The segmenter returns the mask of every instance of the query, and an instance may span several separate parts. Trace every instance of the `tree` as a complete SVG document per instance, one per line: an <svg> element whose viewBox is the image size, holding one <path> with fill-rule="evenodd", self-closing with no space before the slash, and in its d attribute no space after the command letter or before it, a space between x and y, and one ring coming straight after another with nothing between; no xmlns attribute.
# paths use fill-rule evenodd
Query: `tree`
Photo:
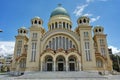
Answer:
<svg viewBox="0 0 120 80"><path fill-rule="evenodd" d="M120 67L119 69L120 61L120 56L112 54L111 53L110 57L113 63L113 70L115 70L119 72L120 72Z"/></svg>

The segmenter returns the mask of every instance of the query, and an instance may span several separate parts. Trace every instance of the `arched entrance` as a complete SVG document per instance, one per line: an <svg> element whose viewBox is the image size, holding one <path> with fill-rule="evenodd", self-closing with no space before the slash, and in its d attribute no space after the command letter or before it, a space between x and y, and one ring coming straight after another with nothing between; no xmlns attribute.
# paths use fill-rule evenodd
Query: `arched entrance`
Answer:
<svg viewBox="0 0 120 80"><path fill-rule="evenodd" d="M46 67L47 72L48 71L52 71L53 69L53 58L51 56L47 56L45 57Z"/></svg>
<svg viewBox="0 0 120 80"><path fill-rule="evenodd" d="M74 56L70 56L69 59L69 71L75 71L76 65L76 58Z"/></svg>
<svg viewBox="0 0 120 80"><path fill-rule="evenodd" d="M57 71L64 71L65 69L65 58L62 56L58 56L56 60L57 62Z"/></svg>

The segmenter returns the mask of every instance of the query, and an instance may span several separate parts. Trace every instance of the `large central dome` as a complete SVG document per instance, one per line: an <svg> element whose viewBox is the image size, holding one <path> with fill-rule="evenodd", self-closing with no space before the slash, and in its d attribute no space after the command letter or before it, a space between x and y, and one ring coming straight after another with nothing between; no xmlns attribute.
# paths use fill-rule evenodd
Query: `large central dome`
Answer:
<svg viewBox="0 0 120 80"><path fill-rule="evenodd" d="M63 8L59 3L58 7L53 10L50 16L51 17L58 15L64 15L70 17L68 13L65 8Z"/></svg>

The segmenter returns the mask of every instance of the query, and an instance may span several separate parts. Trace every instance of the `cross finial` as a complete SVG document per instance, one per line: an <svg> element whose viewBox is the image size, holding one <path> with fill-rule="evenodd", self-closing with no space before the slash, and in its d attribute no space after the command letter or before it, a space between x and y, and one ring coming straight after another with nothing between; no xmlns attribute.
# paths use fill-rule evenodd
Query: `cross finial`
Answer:
<svg viewBox="0 0 120 80"><path fill-rule="evenodd" d="M59 3L58 6L60 7L62 4Z"/></svg>

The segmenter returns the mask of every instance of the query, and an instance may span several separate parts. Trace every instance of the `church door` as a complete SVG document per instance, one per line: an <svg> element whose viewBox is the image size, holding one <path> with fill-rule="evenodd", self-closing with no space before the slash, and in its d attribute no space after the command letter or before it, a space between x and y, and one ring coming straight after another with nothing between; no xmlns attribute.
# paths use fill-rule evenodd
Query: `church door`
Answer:
<svg viewBox="0 0 120 80"><path fill-rule="evenodd" d="M47 63L47 71L52 71L52 63Z"/></svg>
<svg viewBox="0 0 120 80"><path fill-rule="evenodd" d="M75 71L75 64L73 63L69 63L70 72L71 71Z"/></svg>
<svg viewBox="0 0 120 80"><path fill-rule="evenodd" d="M64 69L64 68L63 65L64 67L63 63L58 63L58 71L63 71Z"/></svg>

